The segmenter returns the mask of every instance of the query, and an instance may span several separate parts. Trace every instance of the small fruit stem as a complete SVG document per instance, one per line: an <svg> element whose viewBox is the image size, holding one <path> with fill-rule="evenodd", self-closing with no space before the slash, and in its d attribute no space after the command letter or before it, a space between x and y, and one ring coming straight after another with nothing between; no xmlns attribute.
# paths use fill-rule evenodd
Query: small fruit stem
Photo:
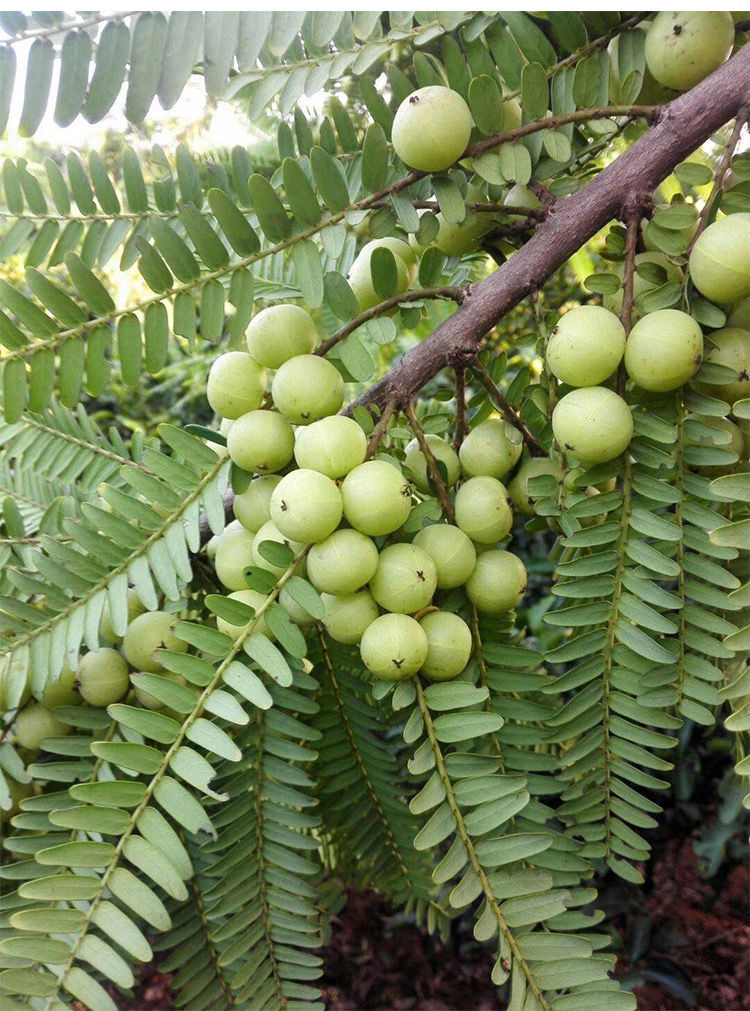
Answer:
<svg viewBox="0 0 750 1011"><path fill-rule="evenodd" d="M479 359L475 359L472 365L472 370L485 388L493 405L511 420L522 433L532 455L546 456L547 452L530 430L518 413L498 387Z"/></svg>
<svg viewBox="0 0 750 1011"><path fill-rule="evenodd" d="M458 452L467 433L465 391L465 370L462 366L455 369L456 409L456 415L455 434L453 444L454 449Z"/></svg>
<svg viewBox="0 0 750 1011"><path fill-rule="evenodd" d="M415 435L420 449L425 457L437 495L439 501L446 518L451 523L455 523L455 515L453 503L441 474L435 457L431 451L427 442L424 431L412 407L409 403L404 410L410 426Z"/></svg>
<svg viewBox="0 0 750 1011"><path fill-rule="evenodd" d="M397 406L397 401L393 399L386 404L383 410L382 414L371 435L368 445L365 459L368 460L374 456L386 432L391 419Z"/></svg>

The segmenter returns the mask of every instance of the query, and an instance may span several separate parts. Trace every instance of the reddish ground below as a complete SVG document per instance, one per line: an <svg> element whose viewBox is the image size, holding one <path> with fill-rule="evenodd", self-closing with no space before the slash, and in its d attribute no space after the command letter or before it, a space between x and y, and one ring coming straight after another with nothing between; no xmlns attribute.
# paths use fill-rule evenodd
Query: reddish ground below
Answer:
<svg viewBox="0 0 750 1011"><path fill-rule="evenodd" d="M748 957L748 867L732 866L708 881L700 879L691 840L671 838L663 843L654 862L645 907L642 892L614 883L606 903L622 942L620 972L644 982L636 988L639 1011L746 1011L750 1006L750 961ZM329 1011L499 1011L504 1006L501 994L489 981L487 953L472 939L470 922L457 922L449 945L436 943L412 925L393 915L376 895L352 893L333 926L331 941L325 952L324 994ZM173 1007L167 976L151 965L144 973L135 1001L122 1006L124 1011L164 1011Z"/></svg>

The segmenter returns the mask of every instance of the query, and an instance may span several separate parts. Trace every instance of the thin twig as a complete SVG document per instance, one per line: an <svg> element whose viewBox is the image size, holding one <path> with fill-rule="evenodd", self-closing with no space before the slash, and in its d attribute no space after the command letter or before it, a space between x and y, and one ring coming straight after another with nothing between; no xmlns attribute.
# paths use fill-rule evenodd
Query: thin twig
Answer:
<svg viewBox="0 0 750 1011"><path fill-rule="evenodd" d="M458 452L467 433L465 391L465 368L458 366L455 370L455 387L456 411L455 434L453 443L454 449Z"/></svg>
<svg viewBox="0 0 750 1011"><path fill-rule="evenodd" d="M380 419L373 430L368 445L365 458L367 460L371 459L376 453L382 439L386 432L392 416L398 406L396 400L393 399L385 405Z"/></svg>
<svg viewBox="0 0 750 1011"><path fill-rule="evenodd" d="M746 106L738 111L733 129L727 142L724 154L716 172L713 186L710 193L705 202L699 217L695 232L688 248L689 254L698 238L705 229L714 203L722 191L726 175L730 168L732 160L743 130L750 116L750 109Z"/></svg>
<svg viewBox="0 0 750 1011"><path fill-rule="evenodd" d="M439 468L436 458L430 449L422 427L411 404L407 404L404 409L408 422L415 436L420 449L426 460L439 502L446 518L451 523L455 523L455 513L453 504Z"/></svg>
<svg viewBox="0 0 750 1011"><path fill-rule="evenodd" d="M496 384L479 359L476 359L472 366L472 370L477 376L489 395L491 402L506 415L509 416L522 433L532 455L547 455L545 449L533 434L519 414L499 389Z"/></svg>
<svg viewBox="0 0 750 1011"><path fill-rule="evenodd" d="M393 309L403 303L409 303L426 299L440 299L454 301L459 304L463 302L467 286L443 286L417 289L390 296L357 316L326 340L316 349L315 354L319 356L324 356L335 346L366 322L386 314Z"/></svg>

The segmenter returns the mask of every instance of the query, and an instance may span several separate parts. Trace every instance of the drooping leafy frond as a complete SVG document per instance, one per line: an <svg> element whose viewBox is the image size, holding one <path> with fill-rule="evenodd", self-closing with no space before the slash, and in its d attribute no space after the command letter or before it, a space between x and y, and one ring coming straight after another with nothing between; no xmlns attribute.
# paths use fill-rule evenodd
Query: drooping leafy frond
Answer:
<svg viewBox="0 0 750 1011"><path fill-rule="evenodd" d="M315 724L321 731L319 767L321 810L324 830L336 852L347 853L346 863L360 886L375 888L400 905L415 906L432 923L445 927L446 919L436 904L437 888L430 880L431 868L424 856L412 847L417 822L409 812L405 799L405 787L399 784L399 771L388 737L388 729L370 696L370 687L358 673L358 658L349 650L321 636L314 654L321 683L320 712Z"/></svg>
<svg viewBox="0 0 750 1011"><path fill-rule="evenodd" d="M22 694L28 679L32 690L40 692L50 678L56 679L64 663L75 667L80 646L84 641L91 650L99 647L99 622L106 602L116 631L121 635L127 623L127 590L131 583L146 609L158 608L159 593L176 602L192 575L190 553L199 547L201 511L205 512L214 531L221 531L225 520L222 494L227 482L227 461L181 430L163 427L163 440L175 449L172 457L147 446L140 463L127 464L119 471L125 490L111 484L103 488L99 502L82 504L80 518L67 518L62 524L68 540L62 541L42 534L40 546L28 549L24 567L7 572L8 580L28 598L39 597L35 607L6 595L0 605L4 617L3 678L12 667L17 698Z"/></svg>

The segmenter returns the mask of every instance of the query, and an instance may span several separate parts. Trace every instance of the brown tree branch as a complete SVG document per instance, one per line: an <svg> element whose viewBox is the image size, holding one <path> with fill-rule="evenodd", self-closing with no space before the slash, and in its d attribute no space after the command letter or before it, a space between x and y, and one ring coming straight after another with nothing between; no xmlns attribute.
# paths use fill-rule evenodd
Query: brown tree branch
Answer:
<svg viewBox="0 0 750 1011"><path fill-rule="evenodd" d="M382 405L395 397L401 405L408 403L425 384L445 367L459 368L474 359L484 336L516 305L533 290L538 288L574 253L611 220L622 215L633 195L651 192L671 173L675 166L708 139L719 127L737 115L750 93L750 47L745 47L722 67L691 90L664 107L652 128L621 156L575 194L557 202L544 222L531 239L484 282L475 285L461 307L426 339L404 356L400 363L349 407L372 402Z"/></svg>

